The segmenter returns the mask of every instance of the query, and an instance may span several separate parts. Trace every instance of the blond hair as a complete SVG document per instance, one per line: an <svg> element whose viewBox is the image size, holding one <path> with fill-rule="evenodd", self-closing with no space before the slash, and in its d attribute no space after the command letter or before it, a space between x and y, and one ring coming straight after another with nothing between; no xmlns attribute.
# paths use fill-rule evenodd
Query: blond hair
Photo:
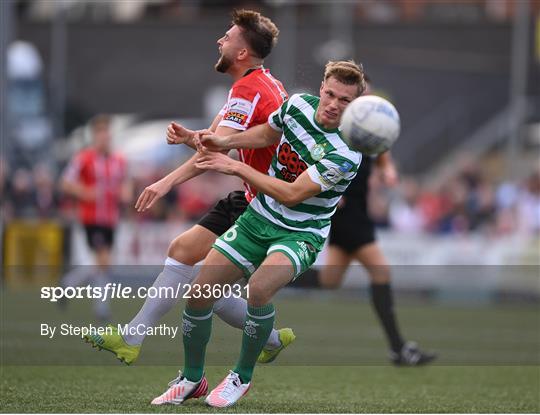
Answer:
<svg viewBox="0 0 540 415"><path fill-rule="evenodd" d="M351 60L346 61L330 61L325 65L324 79L325 81L331 77L346 85L358 85L358 97L362 94L366 88L366 81L362 65L358 64Z"/></svg>

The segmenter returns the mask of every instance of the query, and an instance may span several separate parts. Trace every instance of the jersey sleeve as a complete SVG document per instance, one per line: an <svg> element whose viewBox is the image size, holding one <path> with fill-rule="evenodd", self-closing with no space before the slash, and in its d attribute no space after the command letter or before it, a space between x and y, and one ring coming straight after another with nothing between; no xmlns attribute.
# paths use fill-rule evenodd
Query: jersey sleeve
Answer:
<svg viewBox="0 0 540 415"><path fill-rule="evenodd" d="M258 109L258 105L261 95L255 90L248 86L240 86L232 88L228 101L222 110L223 114L222 119L217 126L223 126L242 131L246 130L250 125L255 113Z"/></svg>
<svg viewBox="0 0 540 415"><path fill-rule="evenodd" d="M289 100L287 100L279 107L273 112L269 116L267 121L270 126L275 130L281 132L283 129L283 125L288 105Z"/></svg>
<svg viewBox="0 0 540 415"><path fill-rule="evenodd" d="M128 178L128 164L126 159L121 155L117 155L118 159L120 171L120 179L125 182Z"/></svg>
<svg viewBox="0 0 540 415"><path fill-rule="evenodd" d="M223 118L224 114L225 115L227 111L227 104L226 102L220 110L218 114L219 115Z"/></svg>
<svg viewBox="0 0 540 415"><path fill-rule="evenodd" d="M321 191L326 191L334 188L337 186L344 186L340 191L344 191L349 184L356 175L360 161L360 160L355 157L351 159L339 154L334 153L330 153L315 164L311 165L307 170L307 172L313 182L319 184L321 187Z"/></svg>
<svg viewBox="0 0 540 415"><path fill-rule="evenodd" d="M62 175L63 179L69 182L73 182L74 183L79 181L81 172L84 162L84 158L83 153L79 153L72 159L66 167Z"/></svg>

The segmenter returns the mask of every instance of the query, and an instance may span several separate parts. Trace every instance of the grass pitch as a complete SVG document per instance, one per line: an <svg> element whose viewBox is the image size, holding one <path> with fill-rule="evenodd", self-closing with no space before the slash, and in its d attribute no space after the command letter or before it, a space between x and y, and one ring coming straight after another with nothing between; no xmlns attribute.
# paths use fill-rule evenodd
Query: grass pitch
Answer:
<svg viewBox="0 0 540 415"><path fill-rule="evenodd" d="M148 402L166 389L168 381L175 377L182 361L181 338L151 337L145 342L140 359L133 367L123 366L105 351L99 352L75 337L58 337L48 339L39 335L40 323L47 322L51 324L88 322L90 305L86 302L72 302L67 313L61 314L55 306L36 299L36 293L23 295L11 293L2 297L2 327L1 412L56 413L75 412L96 413L157 412L307 413L394 413L432 412L439 413L540 413L540 315L538 305L508 306L437 306L430 304L401 304L397 311L406 338L418 340L423 347L437 351L440 357L436 365L419 368L394 368L387 363L384 338L368 304L354 299L337 296L323 297L283 296L275 303L278 311L277 326L293 326L298 337L295 343L270 365L257 367L250 392L236 407L224 411L207 408L202 400L190 401L180 407L151 407ZM211 387L216 385L233 365L239 351L240 333L224 325L215 317L213 334L208 350L207 374ZM120 322L128 321L138 307L139 303L115 304L115 315ZM176 324L179 310L167 316L165 323Z"/></svg>
<svg viewBox="0 0 540 415"><path fill-rule="evenodd" d="M52 412L119 413L132 412L169 413L173 412L308 413L415 413L419 412L440 413L536 413L540 412L539 395L539 367L451 367L399 368L374 366L354 367L316 367L278 366L258 368L250 392L234 408L219 411L206 407L202 399L188 401L181 407L153 407L149 405L150 400L164 391L168 381L175 376L176 367L151 367L147 366L121 367L5 367L2 376L2 412ZM207 373L210 384L215 386L226 373L227 367L209 367Z"/></svg>

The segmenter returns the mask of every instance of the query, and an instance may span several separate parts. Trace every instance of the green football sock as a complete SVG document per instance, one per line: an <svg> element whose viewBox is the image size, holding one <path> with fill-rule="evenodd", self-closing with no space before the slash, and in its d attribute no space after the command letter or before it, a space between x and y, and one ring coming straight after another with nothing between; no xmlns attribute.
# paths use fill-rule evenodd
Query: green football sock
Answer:
<svg viewBox="0 0 540 415"><path fill-rule="evenodd" d="M261 307L256 307L248 306L247 314L243 332L241 352L240 357L233 372L238 373L243 383L247 383L251 381L254 369L257 359L263 348L273 328L275 317L275 312L274 307L271 303Z"/></svg>
<svg viewBox="0 0 540 415"><path fill-rule="evenodd" d="M212 317L213 313L212 308L204 309L191 309L186 306L182 319L182 324L184 351L184 366L183 375L190 381L197 382L202 378L204 371L205 355L206 347L210 337L212 328Z"/></svg>

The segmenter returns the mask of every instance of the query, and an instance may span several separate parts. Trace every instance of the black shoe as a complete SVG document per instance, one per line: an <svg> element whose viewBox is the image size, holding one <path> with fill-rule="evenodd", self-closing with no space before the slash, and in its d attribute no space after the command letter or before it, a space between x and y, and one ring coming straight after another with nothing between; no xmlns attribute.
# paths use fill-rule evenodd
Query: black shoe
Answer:
<svg viewBox="0 0 540 415"><path fill-rule="evenodd" d="M397 366L419 366L428 364L438 357L435 353L431 352L425 352L419 349L417 344L414 342L406 342L399 353L391 351L390 354L390 359L393 364Z"/></svg>

